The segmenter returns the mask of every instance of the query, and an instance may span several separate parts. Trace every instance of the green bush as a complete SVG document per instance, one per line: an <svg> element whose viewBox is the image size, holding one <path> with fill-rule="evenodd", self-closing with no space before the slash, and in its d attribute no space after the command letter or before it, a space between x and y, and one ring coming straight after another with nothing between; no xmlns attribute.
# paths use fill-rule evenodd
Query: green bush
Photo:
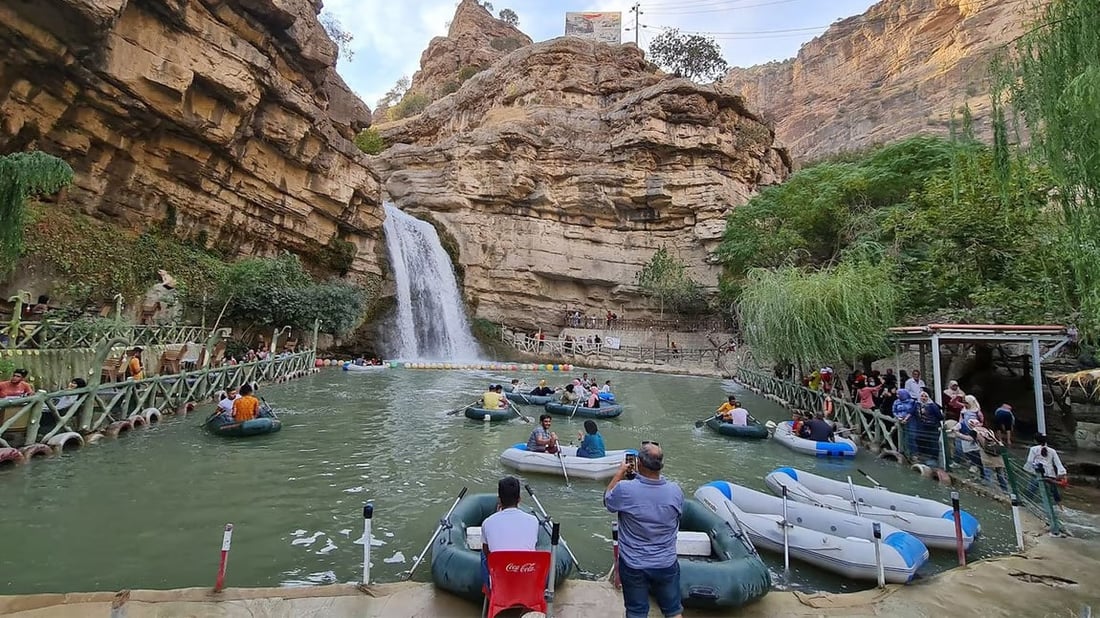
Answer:
<svg viewBox="0 0 1100 618"><path fill-rule="evenodd" d="M453 80L449 80L443 85L441 89L443 96L451 94L457 91L460 85L457 81Z"/></svg>
<svg viewBox="0 0 1100 618"><path fill-rule="evenodd" d="M352 243L334 235L319 253L319 260L323 266L336 272L342 276L347 274L350 270L356 254L356 246Z"/></svg>
<svg viewBox="0 0 1100 618"><path fill-rule="evenodd" d="M357 147L366 154L376 155L382 152L386 147L385 141L376 129L370 127L363 130L355 137L354 142Z"/></svg>
<svg viewBox="0 0 1100 618"><path fill-rule="evenodd" d="M426 95L418 93L407 94L396 106L391 109L392 115L395 120L405 118L419 114L432 102Z"/></svg>

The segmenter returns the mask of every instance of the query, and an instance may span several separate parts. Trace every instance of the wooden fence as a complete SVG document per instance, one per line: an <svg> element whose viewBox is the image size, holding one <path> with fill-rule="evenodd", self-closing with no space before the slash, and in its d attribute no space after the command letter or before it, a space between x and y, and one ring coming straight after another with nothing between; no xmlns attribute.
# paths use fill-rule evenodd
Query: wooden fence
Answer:
<svg viewBox="0 0 1100 618"><path fill-rule="evenodd" d="M112 423L124 420L148 408L172 411L187 403L205 401L229 387L254 382L273 382L304 374L315 366L316 350L309 349L298 353L288 353L249 363L216 367L199 367L192 371L119 382L101 382L100 377L93 374L86 387L74 390L41 391L29 397L0 400L0 447L12 446L2 437L8 432L21 436L24 444L39 442L48 443L54 436L70 431L82 434L102 430ZM99 344L100 363L114 347L128 342L120 339L112 339ZM39 432L45 413L57 419L53 428L45 432Z"/></svg>
<svg viewBox="0 0 1100 618"><path fill-rule="evenodd" d="M0 332L6 339L6 349L66 349L95 347L100 340L117 338L125 340L129 346L147 346L170 345L205 340L211 331L198 326L188 325L136 325L108 320L66 322L44 321L22 321L13 318Z"/></svg>
<svg viewBox="0 0 1100 618"><path fill-rule="evenodd" d="M671 349L661 346L622 346L611 349L604 340L599 344L589 344L583 341L570 341L557 338L541 340L522 331L514 330L505 326L501 330L501 341L521 352L536 356L566 360L572 360L574 364L584 364L585 360L632 362L656 364L685 364L718 366L723 352L716 348Z"/></svg>

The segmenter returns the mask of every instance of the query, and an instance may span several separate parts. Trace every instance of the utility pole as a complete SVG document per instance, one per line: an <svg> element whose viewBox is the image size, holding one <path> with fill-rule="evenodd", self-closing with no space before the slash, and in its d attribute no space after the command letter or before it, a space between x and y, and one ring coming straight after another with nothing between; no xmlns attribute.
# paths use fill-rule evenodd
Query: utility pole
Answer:
<svg viewBox="0 0 1100 618"><path fill-rule="evenodd" d="M635 45L639 46L640 27L639 22L642 12L640 9L640 3L637 2L631 7L630 12L634 13L634 17Z"/></svg>

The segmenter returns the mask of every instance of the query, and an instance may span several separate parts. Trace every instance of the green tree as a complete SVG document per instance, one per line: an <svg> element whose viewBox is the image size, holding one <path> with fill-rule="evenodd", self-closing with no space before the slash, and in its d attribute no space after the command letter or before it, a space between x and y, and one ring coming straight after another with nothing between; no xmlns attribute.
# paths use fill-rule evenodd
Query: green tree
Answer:
<svg viewBox="0 0 1100 618"><path fill-rule="evenodd" d="M518 27L520 22L518 15L512 10L508 8L500 10L499 19L514 27Z"/></svg>
<svg viewBox="0 0 1100 618"><path fill-rule="evenodd" d="M333 13L326 11L320 15L319 20L326 33L337 46L340 55L349 62L353 61L354 53L351 44L354 39L354 35L345 30L341 22Z"/></svg>
<svg viewBox="0 0 1100 618"><path fill-rule="evenodd" d="M898 291L892 283L893 275L887 261L874 262L861 258L831 268L817 269L789 266L773 269L752 269L738 299L743 337L758 355L777 362L788 361L801 366L810 363L849 360L886 353L889 349L886 343L887 328L897 324Z"/></svg>
<svg viewBox="0 0 1100 618"><path fill-rule="evenodd" d="M1074 248L1066 257L1080 310L1080 329L1085 338L1095 341L1100 335L1100 180L1100 36L1100 14L1094 0L1057 0L1046 4L1032 28L1016 42L1011 56L999 71L1002 93L1007 93L1009 103L1022 114L1030 134L1033 154L1048 166L1058 190L1054 196L1065 220L1069 246Z"/></svg>
<svg viewBox="0 0 1100 618"><path fill-rule="evenodd" d="M357 147L366 154L376 155L383 151L386 147L385 141L377 130L372 127L368 127L356 135L354 142Z"/></svg>
<svg viewBox="0 0 1100 618"><path fill-rule="evenodd" d="M663 318L666 305L675 311L681 311L702 300L702 294L699 285L689 277L684 263L670 255L666 248L662 247L656 251L650 260L636 276L636 281L643 293L658 300L660 304L660 313Z"/></svg>
<svg viewBox="0 0 1100 618"><path fill-rule="evenodd" d="M651 61L678 77L682 77L695 81L712 81L721 77L727 71L728 65L722 57L721 47L711 37L695 34L681 34L678 29L669 29L656 37L650 42L648 51Z"/></svg>
<svg viewBox="0 0 1100 618"><path fill-rule="evenodd" d="M71 184L74 170L62 160L39 151L32 151L0 156L0 271L7 273L12 270L23 249L26 203L29 198L36 195L52 194Z"/></svg>

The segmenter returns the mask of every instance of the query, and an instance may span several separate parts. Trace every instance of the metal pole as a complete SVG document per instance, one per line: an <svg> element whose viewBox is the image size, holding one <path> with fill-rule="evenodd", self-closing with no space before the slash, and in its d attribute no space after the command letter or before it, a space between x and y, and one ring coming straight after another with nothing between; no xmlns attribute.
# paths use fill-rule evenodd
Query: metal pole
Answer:
<svg viewBox="0 0 1100 618"><path fill-rule="evenodd" d="M885 580L884 565L881 553L881 545L882 535L880 522L877 521L872 523L873 529L873 535L875 547L875 557L877 570L878 584L879 588L884 588L886 584Z"/></svg>
<svg viewBox="0 0 1100 618"><path fill-rule="evenodd" d="M784 569L785 575L789 580L789 529L790 525L788 519L788 488L782 484L782 496L783 518L781 524L783 527Z"/></svg>
<svg viewBox="0 0 1100 618"><path fill-rule="evenodd" d="M372 502L367 502L363 508L364 525L363 542L363 584L366 585L370 583L370 558L372 517L374 508Z"/></svg>
<svg viewBox="0 0 1100 618"><path fill-rule="evenodd" d="M617 521L612 523L613 556L612 575L611 579L614 586L617 589L621 588L618 569L619 553L618 543L619 529L619 525Z"/></svg>
<svg viewBox="0 0 1100 618"><path fill-rule="evenodd" d="M547 588L544 594L547 604L547 610L546 614L547 618L552 618L553 614L553 604L556 574L556 553L560 537L560 523L555 522L552 527L551 536L551 548L550 553L551 561Z"/></svg>
<svg viewBox="0 0 1100 618"><path fill-rule="evenodd" d="M952 492L951 496L953 516L955 525L956 541L959 566L966 566L966 551L964 545L961 523L961 517L959 496L959 492Z"/></svg>
<svg viewBox="0 0 1100 618"><path fill-rule="evenodd" d="M1023 531L1020 512L1021 502L1017 494L1013 493L1010 496L1012 508L1013 523L1015 532L1018 551L1022 551L1025 549Z"/></svg>
<svg viewBox="0 0 1100 618"><path fill-rule="evenodd" d="M861 516L859 504L852 480L850 474L847 479L852 499L853 511L857 516Z"/></svg>
<svg viewBox="0 0 1100 618"><path fill-rule="evenodd" d="M931 339L931 346L933 369L932 369L934 401L942 407L943 403L942 399L943 395L943 390L941 382L941 371L940 340L938 334L932 334Z"/></svg>
<svg viewBox="0 0 1100 618"><path fill-rule="evenodd" d="M234 527L232 523L227 523L224 529L220 560L214 590L214 592L219 592L223 590L224 586L228 555L230 550L232 533Z"/></svg>
<svg viewBox="0 0 1100 618"><path fill-rule="evenodd" d="M1039 341L1037 337L1033 336L1030 343L1031 367L1033 378L1034 398L1036 414L1037 429L1039 434L1046 434L1045 411L1042 388L1041 360L1040 356Z"/></svg>

